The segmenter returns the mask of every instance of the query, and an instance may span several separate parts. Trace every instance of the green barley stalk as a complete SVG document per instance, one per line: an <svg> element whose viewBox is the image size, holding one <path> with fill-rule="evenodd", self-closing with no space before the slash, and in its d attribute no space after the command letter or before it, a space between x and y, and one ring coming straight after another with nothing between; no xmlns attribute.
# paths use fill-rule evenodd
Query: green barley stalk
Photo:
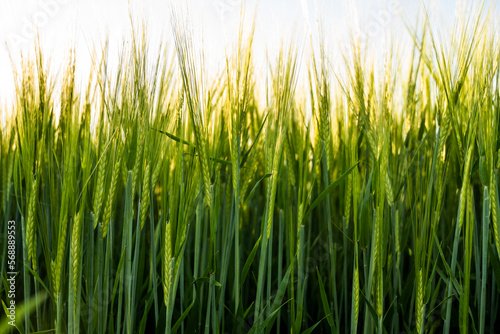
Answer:
<svg viewBox="0 0 500 334"><path fill-rule="evenodd" d="M167 308L167 315L170 311L171 306L170 303L170 299L172 279L172 260L173 256L172 251L172 237L171 224L168 220L164 224L164 235L163 239L164 245L164 253L162 257L163 281L164 303Z"/></svg>
<svg viewBox="0 0 500 334"><path fill-rule="evenodd" d="M419 334L423 333L424 329L424 311L425 307L423 302L424 296L422 271L421 267L416 273L416 287L417 295L415 308L416 310L416 325L417 333Z"/></svg>
<svg viewBox="0 0 500 334"><path fill-rule="evenodd" d="M81 280L81 261L82 255L81 238L82 232L83 214L83 210L80 210L74 219L71 238L70 255L72 267L72 273L71 277L72 283L72 287L74 296L77 296L79 292L79 287ZM77 300L75 297L74 303L75 310L77 306Z"/></svg>
<svg viewBox="0 0 500 334"><path fill-rule="evenodd" d="M201 91L199 89L199 79L195 65L195 58L194 49L192 45L192 39L189 28L182 23L176 12L172 10L171 15L172 29L174 33L174 38L179 66L183 87L183 94L195 135L195 142L199 164L203 182L204 203L207 208L210 208L212 202L210 175L208 164L208 143L205 125L203 123L203 116L202 112L203 104L200 100Z"/></svg>
<svg viewBox="0 0 500 334"><path fill-rule="evenodd" d="M353 270L352 296L351 330L355 333L357 332L358 323L360 306L360 289L359 275L358 252L358 247L356 242L355 246L355 250L354 257L355 255Z"/></svg>
<svg viewBox="0 0 500 334"><path fill-rule="evenodd" d="M110 221L114 215L115 200L118 189L117 188L121 169L122 157L121 142L119 138L117 141L115 153L115 161L114 166L112 172L111 181L108 195L108 199L103 216L101 231L101 238L103 239L106 237Z"/></svg>
<svg viewBox="0 0 500 334"><path fill-rule="evenodd" d="M145 137L144 132L145 132L142 126L138 125L139 127L138 141L137 143L138 149L136 153L136 156L132 174L132 189L134 193L134 195L136 190L140 172L142 165L143 167L143 155L145 144Z"/></svg>
<svg viewBox="0 0 500 334"><path fill-rule="evenodd" d="M142 191L141 202L140 223L140 227L142 231L142 229L146 220L146 216L149 210L150 192L150 186L151 178L150 180L151 163L147 159L145 163L145 169L143 175L143 179L141 191ZM146 157L148 157L147 151L146 149Z"/></svg>
<svg viewBox="0 0 500 334"><path fill-rule="evenodd" d="M68 199L64 199L61 210L61 216L59 222L59 231L57 241L56 256L55 261L52 262L53 280L54 288L54 292L56 296L60 296L61 282L61 276L63 273L63 260L65 252L66 244L66 238L68 222L67 213L67 205Z"/></svg>
<svg viewBox="0 0 500 334"><path fill-rule="evenodd" d="M466 200L467 202L468 194L467 194L469 187L471 166L472 164L472 155L473 149L472 142L467 151L464 163L464 179L462 184L462 188L460 192L459 209L457 214L458 218L455 234L455 239L453 246L451 268L451 273L454 275L456 267L457 258L458 254L458 240L456 240L459 236L464 222L465 213L467 205ZM451 305L452 301L451 298L447 300L446 309L445 327L445 331L449 331L451 318ZM452 288L451 279L447 282L447 294L451 295Z"/></svg>
<svg viewBox="0 0 500 334"><path fill-rule="evenodd" d="M490 201L493 230L493 237L496 246L497 254L500 254L500 237L499 222L499 218L500 214L498 206L499 201L498 196L498 168L492 171L490 179Z"/></svg>
<svg viewBox="0 0 500 334"><path fill-rule="evenodd" d="M96 185L95 189L93 206L95 219L94 222L94 229L96 228L99 221L102 205L104 197L105 187L105 182L107 166L107 151L103 150L100 158L98 162L97 176L96 181Z"/></svg>
<svg viewBox="0 0 500 334"><path fill-rule="evenodd" d="M32 185L29 198L27 216L26 223L27 229L26 234L27 240L26 242L28 250L28 256L27 260L31 261L33 270L37 270L36 255L36 234L35 223L36 205L38 201L38 194L39 180L40 179L36 178L32 181Z"/></svg>

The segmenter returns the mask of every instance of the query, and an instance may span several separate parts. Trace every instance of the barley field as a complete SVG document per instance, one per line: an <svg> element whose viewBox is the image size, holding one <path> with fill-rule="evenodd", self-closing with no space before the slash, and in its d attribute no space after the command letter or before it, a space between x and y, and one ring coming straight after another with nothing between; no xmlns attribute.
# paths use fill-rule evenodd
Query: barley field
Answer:
<svg viewBox="0 0 500 334"><path fill-rule="evenodd" d="M457 21L445 41L424 17L407 30L413 41L408 57L398 57L397 43L392 45L381 64L373 61L354 35L342 61L341 73L331 67L333 60L319 35L283 41L264 78L256 73L254 61L254 28L235 31L235 43L227 53L224 70L208 80L202 54L193 43L193 33L182 12L172 11L169 17L174 35L158 48L149 42L146 25L137 23L122 50L117 71L108 70L106 45L93 53L91 74L83 86L75 84L76 56L69 48L64 65L51 67L44 51L38 44L15 73L15 100L1 109L11 115L0 129L1 302L0 333L456 333L496 333L500 328L500 207L499 190L500 148L500 37L492 10L482 7ZM9 325L9 273L16 271L16 321ZM15 254L16 268L8 271L7 262ZM10 233L11 220L15 222L15 234Z"/></svg>

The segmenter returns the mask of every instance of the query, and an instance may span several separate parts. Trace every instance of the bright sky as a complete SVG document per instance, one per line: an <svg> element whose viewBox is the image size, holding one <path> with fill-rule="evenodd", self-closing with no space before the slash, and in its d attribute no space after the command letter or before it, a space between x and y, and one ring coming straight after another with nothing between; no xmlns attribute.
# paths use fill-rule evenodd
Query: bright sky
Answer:
<svg viewBox="0 0 500 334"><path fill-rule="evenodd" d="M209 70L215 71L221 67L224 56L224 45L236 37L241 3L245 4L248 12L253 13L256 5L256 33L254 46L257 69L265 68L266 52L272 53L283 38L287 38L293 31L305 41L310 31L316 36L319 19L323 22L330 50L338 50L348 33L348 26L358 26L352 18L359 17L361 39L368 41L378 49L389 32L397 38L407 38L408 34L402 23L402 17L414 26L417 21L417 15L423 3L440 26L453 19L458 0L360 0L356 1L340 0L189 0L190 16L197 35L203 38L203 48ZM161 39L171 41L170 4L177 0L0 0L0 94L0 106L11 102L14 88L12 67L8 49L14 62L19 67L21 51L25 55L34 49L35 31L39 31L42 46L45 52L51 56L52 69L58 71L62 66L69 47L76 46L77 65L82 74L90 70L90 55L94 45L100 46L108 34L110 41L110 63L117 62L118 46L129 36L130 26L129 12L136 19L145 19L153 45ZM356 3L355 10L350 3ZM86 77L81 75L83 83Z"/></svg>

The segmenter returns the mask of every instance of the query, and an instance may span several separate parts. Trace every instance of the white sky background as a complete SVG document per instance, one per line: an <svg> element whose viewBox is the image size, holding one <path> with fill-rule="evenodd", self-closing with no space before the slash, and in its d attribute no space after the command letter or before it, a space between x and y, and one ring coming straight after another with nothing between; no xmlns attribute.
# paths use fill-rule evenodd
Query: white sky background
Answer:
<svg viewBox="0 0 500 334"><path fill-rule="evenodd" d="M273 56L282 39L291 38L292 32L307 55L309 30L317 37L319 19L323 22L328 50L335 54L349 33L349 27L356 25L353 13L357 13L361 34L373 46L374 52L382 52L384 39L389 36L408 41L409 34L402 23L404 17L412 27L415 23L423 2L434 20L446 32L447 25L453 21L458 0L360 0L354 1L341 0L188 0L188 5L195 35L203 38L203 44L196 47L203 49L208 72L215 73L224 66L224 46L237 37L241 3L246 3L247 13L252 14L257 3L254 51L257 71L266 69L266 52ZM9 50L15 66L20 66L20 54L32 55L35 41L35 30L39 31L42 47L46 56L51 56L51 70L57 73L64 67L68 49L76 46L77 69L82 85L88 79L86 75L91 67L91 52L95 46L99 49L107 35L110 41L110 65L117 64L119 47L130 35L130 13L137 23L144 19L147 23L151 45L157 45L160 39L171 42L170 4L178 0L7 0L0 0L0 96L1 122L12 101L14 86L12 64L7 50ZM355 3L355 11L349 3ZM487 0L487 5L496 0Z"/></svg>

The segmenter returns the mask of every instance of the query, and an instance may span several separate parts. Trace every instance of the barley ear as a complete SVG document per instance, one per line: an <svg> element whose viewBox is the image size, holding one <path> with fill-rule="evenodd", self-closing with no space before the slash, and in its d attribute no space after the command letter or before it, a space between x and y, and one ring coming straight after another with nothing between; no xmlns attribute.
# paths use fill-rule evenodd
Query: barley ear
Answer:
<svg viewBox="0 0 500 334"><path fill-rule="evenodd" d="M121 161L121 156L119 152L118 157L113 169L111 183L109 192L107 205L104 212L102 224L102 230L101 237L104 238L106 237L110 221L113 216L114 212L114 207L117 189L118 181L120 175Z"/></svg>
<svg viewBox="0 0 500 334"><path fill-rule="evenodd" d="M169 302L170 293L170 289L172 281L172 274L173 276L172 267L172 251L171 247L172 243L171 236L171 224L168 220L165 224L164 233L164 245L163 268L163 276L164 302L167 309L170 307Z"/></svg>
<svg viewBox="0 0 500 334"><path fill-rule="evenodd" d="M423 286L422 269L419 269L417 273L416 272L417 279L417 283L416 281L417 287L416 309L416 323L417 333L419 334L423 332L423 327L424 317L423 312L424 308L423 299Z"/></svg>
<svg viewBox="0 0 500 334"><path fill-rule="evenodd" d="M28 253L28 262L31 260L33 270L37 271L36 252L36 234L35 217L36 203L38 199L38 185L39 181L38 178L35 178L32 183L32 187L29 200L27 218L27 233L26 233Z"/></svg>
<svg viewBox="0 0 500 334"><path fill-rule="evenodd" d="M104 192L105 188L104 187L107 163L107 155L105 151L100 158L97 174L97 180L93 206L95 219L94 220L94 229L96 228L99 220L103 200L104 196Z"/></svg>
<svg viewBox="0 0 500 334"><path fill-rule="evenodd" d="M80 265L81 253L81 229L83 217L83 209L75 216L73 227L71 239L71 251L72 273L72 278L73 282L72 286L74 295L76 296L78 292L78 287L81 269ZM76 306L77 300L75 297L75 308Z"/></svg>
<svg viewBox="0 0 500 334"><path fill-rule="evenodd" d="M490 177L490 191L491 201L490 201L492 221L493 229L495 244L497 249L497 253L500 254L500 245L499 228L498 224L499 216L497 193L497 183L496 185L497 174L495 170Z"/></svg>
<svg viewBox="0 0 500 334"><path fill-rule="evenodd" d="M143 227L146 219L149 207L150 195L150 162L148 161L147 160L143 177L141 202L140 209L141 207L140 218L140 229L142 230Z"/></svg>

